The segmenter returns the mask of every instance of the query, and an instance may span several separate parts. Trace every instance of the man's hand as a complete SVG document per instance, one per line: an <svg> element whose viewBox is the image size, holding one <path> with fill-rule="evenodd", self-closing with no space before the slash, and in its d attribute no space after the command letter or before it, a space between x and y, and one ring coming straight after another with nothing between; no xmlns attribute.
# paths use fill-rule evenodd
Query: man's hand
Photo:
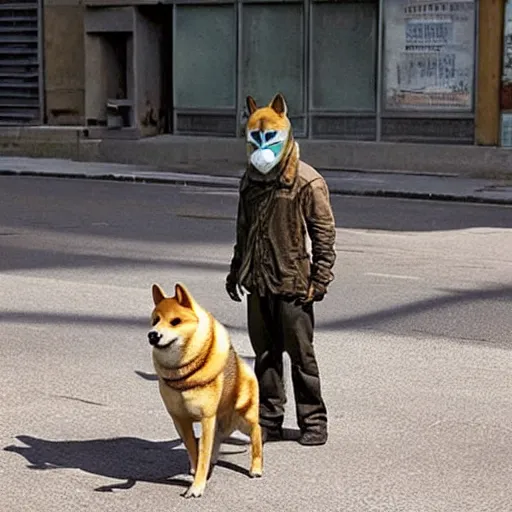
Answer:
<svg viewBox="0 0 512 512"><path fill-rule="evenodd" d="M235 278L230 274L227 277L225 285L226 290L229 296L232 300L237 302L241 302L241 296L243 293Z"/></svg>
<svg viewBox="0 0 512 512"><path fill-rule="evenodd" d="M311 283L309 287L307 296L297 299L296 304L299 305L305 305L310 304L314 302L318 302L322 301L326 293L326 286L319 283L315 281L311 281Z"/></svg>

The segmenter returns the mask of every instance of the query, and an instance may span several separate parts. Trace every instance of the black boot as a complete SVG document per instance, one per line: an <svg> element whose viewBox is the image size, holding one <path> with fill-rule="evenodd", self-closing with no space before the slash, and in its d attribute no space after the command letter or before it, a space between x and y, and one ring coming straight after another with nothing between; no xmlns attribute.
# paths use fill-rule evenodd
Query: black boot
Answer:
<svg viewBox="0 0 512 512"><path fill-rule="evenodd" d="M327 441L328 438L327 429L307 429L302 431L298 441L301 445L306 446L315 446L324 445Z"/></svg>
<svg viewBox="0 0 512 512"><path fill-rule="evenodd" d="M270 442L283 441L283 432L281 427L271 427L261 426L262 434L262 443Z"/></svg>

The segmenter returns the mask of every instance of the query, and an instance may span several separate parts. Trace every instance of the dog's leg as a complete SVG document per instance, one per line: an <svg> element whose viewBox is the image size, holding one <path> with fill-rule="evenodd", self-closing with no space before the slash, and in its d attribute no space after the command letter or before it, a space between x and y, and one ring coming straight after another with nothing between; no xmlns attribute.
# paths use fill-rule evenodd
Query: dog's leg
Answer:
<svg viewBox="0 0 512 512"><path fill-rule="evenodd" d="M256 423L251 426L250 439L251 437L251 466L249 474L252 477L261 477L262 475L263 456L262 455L262 436L260 424Z"/></svg>
<svg viewBox="0 0 512 512"><path fill-rule="evenodd" d="M203 494L206 484L207 477L209 472L216 427L216 416L201 419L202 434L199 443L199 452L197 462L197 467L193 483L183 496L186 498L195 497L199 497Z"/></svg>
<svg viewBox="0 0 512 512"><path fill-rule="evenodd" d="M261 428L259 424L259 419L258 402L253 403L244 416L242 421L243 425L242 430L245 434L250 436L251 442L251 467L249 473L251 477L262 477L263 461L263 452Z"/></svg>
<svg viewBox="0 0 512 512"><path fill-rule="evenodd" d="M197 466L198 454L198 445L197 440L194 433L193 427L193 423L191 420L182 418L176 418L174 421L175 426L181 438L185 445L189 457L190 465L190 474L195 475L196 470Z"/></svg>
<svg viewBox="0 0 512 512"><path fill-rule="evenodd" d="M215 436L212 450L211 465L213 466L217 464L219 456L221 444L225 437L219 425L217 425L215 432Z"/></svg>

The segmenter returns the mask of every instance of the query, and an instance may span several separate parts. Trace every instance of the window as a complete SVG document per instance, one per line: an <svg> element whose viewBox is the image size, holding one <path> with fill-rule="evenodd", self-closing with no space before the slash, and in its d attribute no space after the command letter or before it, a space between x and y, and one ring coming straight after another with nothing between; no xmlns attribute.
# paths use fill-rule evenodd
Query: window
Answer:
<svg viewBox="0 0 512 512"><path fill-rule="evenodd" d="M177 5L175 27L174 71L176 108L236 108L236 27L235 10L233 5Z"/></svg>
<svg viewBox="0 0 512 512"><path fill-rule="evenodd" d="M377 20L377 5L373 3L360 2L356 3L313 3L312 66L313 108L336 111L375 111L375 103Z"/></svg>
<svg viewBox="0 0 512 512"><path fill-rule="evenodd" d="M282 4L251 4L243 4L242 13L242 94L244 99L248 94L254 97L258 105L268 104L276 92L281 92L286 98L291 118L304 113L304 36L303 5L290 3Z"/></svg>
<svg viewBox="0 0 512 512"><path fill-rule="evenodd" d="M435 111L452 110L471 112L473 108L473 88L475 65L475 2L468 2L468 10L463 14L457 15L448 12L431 14L428 18L406 19L403 13L403 0L387 0L384 4L384 74L383 78L385 94L384 101L385 109L390 110ZM435 11L439 11L439 5L435 4Z"/></svg>

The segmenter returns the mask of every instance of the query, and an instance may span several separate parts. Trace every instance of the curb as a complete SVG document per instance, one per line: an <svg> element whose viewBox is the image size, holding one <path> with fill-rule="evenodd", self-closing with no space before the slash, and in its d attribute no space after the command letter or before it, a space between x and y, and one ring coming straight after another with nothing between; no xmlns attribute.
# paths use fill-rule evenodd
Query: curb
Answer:
<svg viewBox="0 0 512 512"><path fill-rule="evenodd" d="M238 178L221 177L212 179L210 178L197 178L192 175L188 175L181 178L161 177L124 174L114 174L110 173L104 174L94 174L55 172L21 171L0 170L0 176L19 176L42 177L80 179L107 181L132 182L135 183L151 183L190 186L207 186L213 188L238 188Z"/></svg>
<svg viewBox="0 0 512 512"><path fill-rule="evenodd" d="M506 206L512 204L512 199L499 199L489 198L467 195L463 196L459 196L447 194L441 194L422 192L412 192L390 191L383 190L371 191L359 191L339 190L334 187L330 189L331 195L356 196L372 197L391 198L405 199L424 200L449 202L482 204Z"/></svg>
<svg viewBox="0 0 512 512"><path fill-rule="evenodd" d="M0 176L18 176L41 177L94 180L105 181L113 181L139 183L149 183L188 186L199 186L213 188L238 189L239 178L229 177L218 177L212 178L208 176L194 175L187 174L182 177L156 176L148 176L116 173L94 174L38 171L31 171L25 170L19 171L0 169ZM329 187L331 195L366 197L373 197L407 199L483 204L496 205L512 205L512 199L506 199L488 198L471 195L456 196L458 195L421 192L410 192L387 190L354 190L339 188L331 183Z"/></svg>

